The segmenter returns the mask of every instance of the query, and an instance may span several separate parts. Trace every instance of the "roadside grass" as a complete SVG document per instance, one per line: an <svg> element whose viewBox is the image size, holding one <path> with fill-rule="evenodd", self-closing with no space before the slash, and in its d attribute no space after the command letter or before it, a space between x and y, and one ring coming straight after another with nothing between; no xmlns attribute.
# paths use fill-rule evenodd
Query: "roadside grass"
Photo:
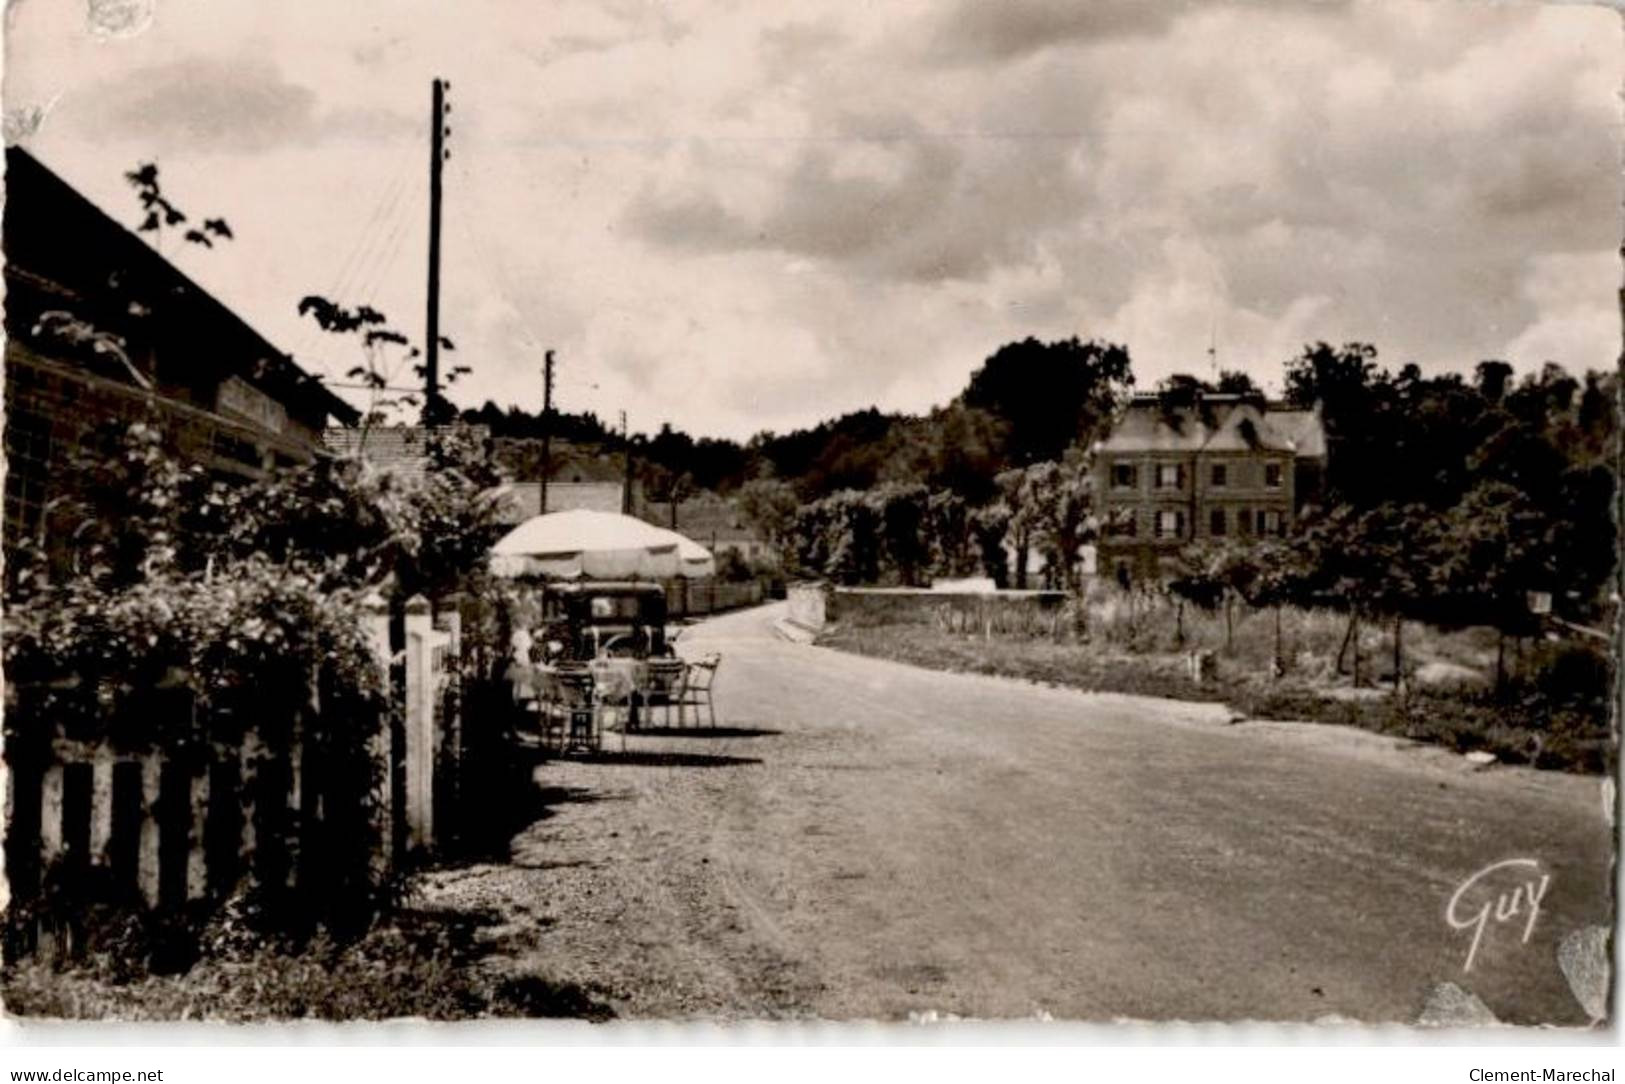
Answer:
<svg viewBox="0 0 1625 1084"><path fill-rule="evenodd" d="M481 965L491 949L495 914L402 907L359 936L337 940L323 931L298 941L245 928L229 903L197 936L198 957L186 967L155 968L150 958L132 959L126 950L143 951L147 940L128 937L129 915L107 915L84 932L84 949L70 961L33 958L9 962L0 987L9 1014L47 1018L142 1021L210 1020L236 1022L418 1018L441 1021L494 1017L567 1018L601 1021L613 1017L613 1010L591 991L541 976L503 972Z"/></svg>
<svg viewBox="0 0 1625 1084"><path fill-rule="evenodd" d="M1569 641L1507 647L1508 679L1501 691L1495 688L1496 635L1489 629L1447 632L1407 622L1403 635L1405 687L1394 690L1391 629L1362 628L1360 648L1368 683L1358 688L1335 665L1348 622L1337 614L1283 610L1281 620L1285 673L1274 678L1274 613L1237 608L1229 636L1222 616L1187 611L1178 623L1170 605L1137 600L1138 613L1127 603L1089 606L1086 635L1013 637L949 631L929 623L833 624L817 639L821 645L934 669L1001 676L1082 689L1226 704L1245 718L1345 725L1446 746L1459 752L1488 751L1501 761L1576 772L1610 772L1616 756L1607 713L1613 672L1605 654L1593 645ZM1189 659L1193 651L1212 652L1212 668L1203 682L1195 681Z"/></svg>

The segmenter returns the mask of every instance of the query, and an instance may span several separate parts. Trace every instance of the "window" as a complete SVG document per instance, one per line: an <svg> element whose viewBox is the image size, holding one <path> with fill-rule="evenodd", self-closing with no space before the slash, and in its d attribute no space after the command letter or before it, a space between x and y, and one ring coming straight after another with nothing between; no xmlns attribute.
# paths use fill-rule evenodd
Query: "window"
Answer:
<svg viewBox="0 0 1625 1084"><path fill-rule="evenodd" d="M1225 510L1221 507L1214 507L1210 512L1209 532L1214 537L1224 537L1227 532L1227 519Z"/></svg>
<svg viewBox="0 0 1625 1084"><path fill-rule="evenodd" d="M52 444L50 420L40 415L20 410L11 413L5 423L4 443L7 459L5 494L5 524L8 534L15 539L33 535L38 529L44 510Z"/></svg>
<svg viewBox="0 0 1625 1084"><path fill-rule="evenodd" d="M252 467L262 467L262 459L259 449L251 442L238 437L220 428L214 432L213 449L215 455Z"/></svg>
<svg viewBox="0 0 1625 1084"><path fill-rule="evenodd" d="M1250 509L1243 508L1237 512L1237 534L1244 536L1251 534L1252 528L1252 513Z"/></svg>
<svg viewBox="0 0 1625 1084"><path fill-rule="evenodd" d="M1130 463L1114 463L1113 467L1112 482L1114 488L1134 488L1136 484L1136 467Z"/></svg>
<svg viewBox="0 0 1625 1084"><path fill-rule="evenodd" d="M1115 508L1108 512L1106 524L1106 533L1109 537L1130 538L1135 537L1137 528L1135 512L1133 508Z"/></svg>
<svg viewBox="0 0 1625 1084"><path fill-rule="evenodd" d="M1282 484L1282 469L1280 464L1276 462L1265 463L1264 472L1265 486L1272 488L1279 488Z"/></svg>
<svg viewBox="0 0 1625 1084"><path fill-rule="evenodd" d="M1259 534L1264 535L1285 535L1285 521L1281 512L1274 510L1264 510L1259 513Z"/></svg>
<svg viewBox="0 0 1625 1084"><path fill-rule="evenodd" d="M1211 486L1215 488L1224 488L1227 484L1227 467L1223 464L1214 464L1211 468Z"/></svg>
<svg viewBox="0 0 1625 1084"><path fill-rule="evenodd" d="M1165 510L1156 512L1155 525L1155 533L1157 538L1179 538L1183 536L1183 513L1176 510Z"/></svg>
<svg viewBox="0 0 1625 1084"><path fill-rule="evenodd" d="M1156 484L1158 489L1176 489L1182 486L1182 466L1178 464L1158 464L1156 468Z"/></svg>

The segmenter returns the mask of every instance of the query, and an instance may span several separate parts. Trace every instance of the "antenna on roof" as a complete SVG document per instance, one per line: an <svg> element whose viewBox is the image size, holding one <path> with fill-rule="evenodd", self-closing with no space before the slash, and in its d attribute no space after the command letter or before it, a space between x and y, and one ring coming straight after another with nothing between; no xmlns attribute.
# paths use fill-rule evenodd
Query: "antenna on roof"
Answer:
<svg viewBox="0 0 1625 1084"><path fill-rule="evenodd" d="M1216 381L1218 376L1216 340L1217 316L1216 311L1212 319L1210 334L1210 345L1207 352L1209 357L1210 367L1210 378Z"/></svg>

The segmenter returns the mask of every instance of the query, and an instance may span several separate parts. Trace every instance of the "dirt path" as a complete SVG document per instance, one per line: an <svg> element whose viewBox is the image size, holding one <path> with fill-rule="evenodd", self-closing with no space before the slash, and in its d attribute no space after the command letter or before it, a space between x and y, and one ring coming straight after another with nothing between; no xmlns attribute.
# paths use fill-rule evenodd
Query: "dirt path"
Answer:
<svg viewBox="0 0 1625 1084"><path fill-rule="evenodd" d="M503 917L490 967L584 985L626 1017L897 1019L928 1010L978 1017L1314 1020L1325 1016L1413 1022L1441 982L1456 982L1504 1020L1585 1022L1555 960L1560 939L1587 926L1608 923L1609 843L1597 780L1509 770L1469 773L1457 761L1415 756L1331 728L1217 725L1215 710L1201 705L1076 693L987 678L940 674L783 642L773 636L771 607L718 619L692 630L686 651L720 650L719 731L634 735L626 753L538 766L539 818L512 841L512 861L432 874L426 896L440 906L492 908ZM1486 930L1471 974L1462 970L1471 934L1445 925L1444 908L1455 887L1485 865L1510 857L1532 857L1552 879L1528 944L1508 924Z"/></svg>

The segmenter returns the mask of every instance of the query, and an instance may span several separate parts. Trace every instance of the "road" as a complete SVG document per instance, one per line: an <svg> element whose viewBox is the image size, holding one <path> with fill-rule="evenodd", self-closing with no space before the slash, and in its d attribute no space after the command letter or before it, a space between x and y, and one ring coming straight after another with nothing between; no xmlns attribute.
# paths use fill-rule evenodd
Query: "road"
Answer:
<svg viewBox="0 0 1625 1084"><path fill-rule="evenodd" d="M1611 845L1600 780L1506 768L1475 772L1460 758L1334 727L1226 722L1211 706L1075 692L986 677L938 673L786 642L773 633L774 606L712 619L683 638L685 652L720 651L717 732L634 734L623 755L613 734L601 760L545 762L536 769L538 818L512 841L512 860L435 874L431 897L500 914L491 966L585 985L625 1017L899 1019L926 1012L976 1018L1415 1021L1453 985L1504 1022L1584 1024L1588 1020L1556 960L1562 939L1611 920ZM1474 932L1447 924L1450 896L1479 869L1509 858L1538 862L1493 873L1457 901L1462 921L1503 892L1521 911L1484 927L1470 971L1464 969ZM1541 906L1526 943L1531 894Z"/></svg>

